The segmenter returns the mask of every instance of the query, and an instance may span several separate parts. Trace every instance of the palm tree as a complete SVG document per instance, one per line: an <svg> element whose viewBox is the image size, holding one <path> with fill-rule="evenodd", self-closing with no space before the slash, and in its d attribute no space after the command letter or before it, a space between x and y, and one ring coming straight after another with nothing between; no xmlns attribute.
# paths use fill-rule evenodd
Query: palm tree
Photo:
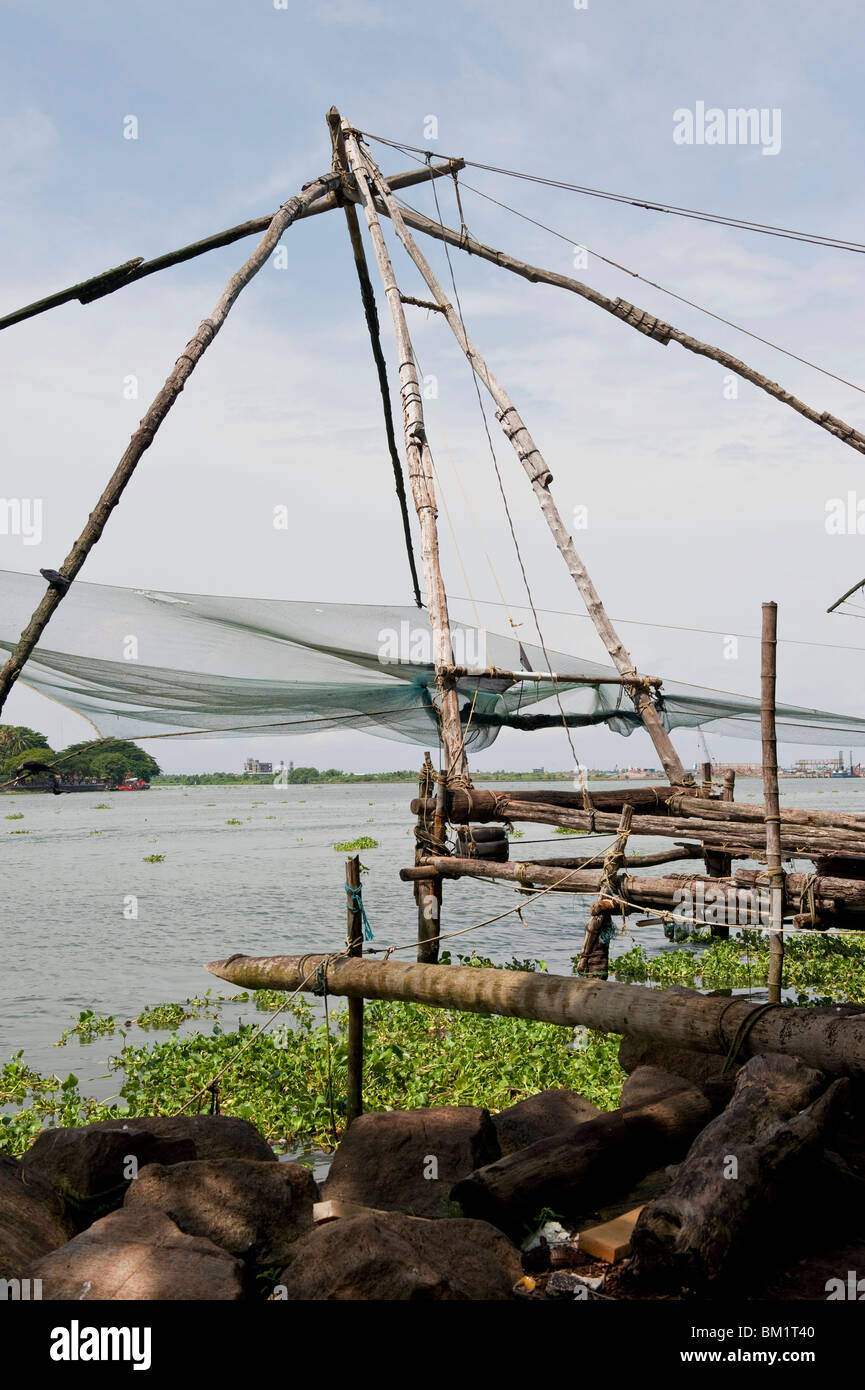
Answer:
<svg viewBox="0 0 865 1390"><path fill-rule="evenodd" d="M44 735L25 726L16 726L4 724L0 724L0 761L4 762L9 758L20 755L22 752L39 748L49 749L48 740Z"/></svg>

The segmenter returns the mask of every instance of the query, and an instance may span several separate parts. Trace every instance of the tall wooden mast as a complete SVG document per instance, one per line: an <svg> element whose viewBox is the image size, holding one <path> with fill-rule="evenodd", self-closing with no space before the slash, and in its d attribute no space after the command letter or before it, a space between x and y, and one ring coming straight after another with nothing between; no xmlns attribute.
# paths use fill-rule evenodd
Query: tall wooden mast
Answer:
<svg viewBox="0 0 865 1390"><path fill-rule="evenodd" d="M544 459L507 393L466 333L460 317L454 309L407 227L387 182L366 147L361 147L357 136L344 121L343 130L355 175L367 194L371 187L386 209L400 239L421 273L476 374L487 388L497 407L497 417L523 465L557 546L582 596L596 629L620 675L625 678L638 676L633 660L616 632L559 512L549 488L552 475ZM684 769L650 694L644 685L625 685L670 781L674 785L692 784L693 778ZM381 237L373 200L367 198L367 217L374 216Z"/></svg>
<svg viewBox="0 0 865 1390"><path fill-rule="evenodd" d="M454 666L447 599L440 566L437 524L437 509L433 477L432 458L427 440L422 398L415 360L399 290L365 172L365 168L354 133L342 121L342 134L363 205L375 255L391 315L399 358L400 391L403 410L407 468L421 535L422 563L432 637L445 776L449 780L468 777L468 773L455 679L446 669Z"/></svg>

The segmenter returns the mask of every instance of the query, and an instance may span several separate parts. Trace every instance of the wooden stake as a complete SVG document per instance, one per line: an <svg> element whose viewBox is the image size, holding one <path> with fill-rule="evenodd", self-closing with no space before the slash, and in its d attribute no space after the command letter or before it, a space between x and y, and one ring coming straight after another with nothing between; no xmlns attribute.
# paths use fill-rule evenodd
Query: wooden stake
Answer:
<svg viewBox="0 0 865 1390"><path fill-rule="evenodd" d="M761 681L761 713L762 759L765 812L767 869L770 886L770 915L768 999L770 1003L780 1003L782 985L784 948L783 942L784 878L781 856L781 823L779 799L775 709L777 626L777 604L771 602L762 604Z"/></svg>
<svg viewBox="0 0 865 1390"><path fill-rule="evenodd" d="M397 234L422 275L477 376L486 387L496 404L498 417L528 476L550 530L585 603L596 629L621 676L637 676L634 663L614 628L549 491L551 472L510 398L467 335L460 319L410 233L387 184L365 146L362 152L356 135L342 122L355 176L367 191L372 185L386 207ZM693 784L692 774L686 773L653 701L644 687L627 684L628 692L650 736L670 782L675 785ZM374 208L367 207L367 216L374 215Z"/></svg>
<svg viewBox="0 0 865 1390"><path fill-rule="evenodd" d="M158 430L200 359L215 337L240 293L265 264L285 231L316 198L338 186L338 175L328 174L304 186L300 194L285 202L273 217L265 234L248 260L231 278L210 316L204 320L177 360L175 366L144 416L80 535L62 565L60 575L66 583L49 586L10 656L0 671L0 712L7 696L37 644L51 617L97 542L144 452L150 447Z"/></svg>
<svg viewBox="0 0 865 1390"><path fill-rule="evenodd" d="M364 1000L360 998L350 998L348 1008L348 1067L347 1090L347 1126L363 1112L363 1032ZM361 957L363 946L363 923L359 897L361 889L360 859L358 855L345 860L345 878L347 902L347 932L346 937L348 953L350 957Z"/></svg>
<svg viewBox="0 0 865 1390"><path fill-rule="evenodd" d="M438 873L415 881L415 898L417 905L417 961L429 964L437 964L439 957L439 941L442 894L442 876ZM425 808L432 804L438 805L438 797L433 798L432 793L435 783L435 774L429 751L424 754L424 762L419 781L420 799L425 809L418 814L415 857L415 866L422 866L431 849L436 853L442 853L445 849L443 837L436 833L437 816L430 822L430 816Z"/></svg>

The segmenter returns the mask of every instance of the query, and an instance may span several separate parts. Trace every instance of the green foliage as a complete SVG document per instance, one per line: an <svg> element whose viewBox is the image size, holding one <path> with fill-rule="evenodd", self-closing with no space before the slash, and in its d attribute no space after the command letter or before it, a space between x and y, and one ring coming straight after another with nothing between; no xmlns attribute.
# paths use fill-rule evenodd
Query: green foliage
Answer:
<svg viewBox="0 0 865 1390"><path fill-rule="evenodd" d="M556 835L571 835L582 836L587 834L590 832L565 826L556 826L554 832Z"/></svg>
<svg viewBox="0 0 865 1390"><path fill-rule="evenodd" d="M47 744L39 745L29 745L22 749L16 750L12 755L6 756L2 764L2 776L7 779L12 777L23 762L39 762L49 764L56 756ZM47 775L36 773L37 777ZM26 787L26 782L21 784Z"/></svg>
<svg viewBox="0 0 865 1390"><path fill-rule="evenodd" d="M127 774L148 781L159 774L160 769L155 759L131 741L111 738L95 741L91 740L70 745L59 755L61 761L58 771L89 777L96 777L119 782Z"/></svg>
<svg viewBox="0 0 865 1390"><path fill-rule="evenodd" d="M768 983L769 944L767 933L743 930L729 941L714 940L707 931L700 938L707 943L703 951L682 949L648 957L639 944L612 964L611 970L618 980L653 983L666 986L678 984L707 989L761 987ZM865 941L853 936L830 936L815 932L785 936L783 987L797 990L799 1003L816 1002L815 992L820 991L820 1001L865 1001Z"/></svg>
<svg viewBox="0 0 865 1390"><path fill-rule="evenodd" d="M9 759L17 758L19 762L31 752L35 755L33 760L45 761L45 754L51 752L47 738L41 733L25 726L17 726L6 724L0 724L0 760L4 766Z"/></svg>
<svg viewBox="0 0 865 1390"><path fill-rule="evenodd" d="M18 813L8 814L4 817L8 820L18 820L24 818L23 813L19 812Z"/></svg>
<svg viewBox="0 0 865 1390"><path fill-rule="evenodd" d="M364 1100L367 1111L452 1104L481 1105L496 1111L547 1087L568 1086L581 1091L597 1104L607 1109L616 1105L623 1078L616 1059L618 1037L590 1034L585 1049L570 1050L570 1031L554 1025L435 1009L408 1003L366 1002ZM0 1118L0 1148L18 1154L33 1141L43 1124L77 1124L118 1115L169 1114L208 1082L251 1037L258 1024L241 1022L235 1032L177 1036L139 1046L127 1042L109 1065L123 1077L118 1104L99 1103L80 1094L77 1077L42 1076L25 1065L19 1052L0 1072L0 1105L18 1109ZM273 1009L285 1004L285 1017L257 1038L220 1079L220 1111L252 1120L276 1147L332 1146L328 1092L328 1034L308 1003L277 991L255 993L255 1007ZM331 1015L330 1043L334 1107L339 1129L344 1126L347 1061L347 1011ZM146 1010L137 1020L178 1017L187 1011L175 1003ZM466 963L481 965L483 958L465 958Z"/></svg>
<svg viewBox="0 0 865 1390"><path fill-rule="evenodd" d="M69 1036L78 1036L81 1042L92 1041L95 1037L114 1034L116 1027L114 1016L100 1016L90 1009L85 1009L79 1013L77 1021L72 1027L64 1031L55 1046L64 1046Z"/></svg>
<svg viewBox="0 0 865 1390"><path fill-rule="evenodd" d="M350 852L378 848L379 842L368 836L362 836L354 840L336 843L333 846L333 850L341 852Z"/></svg>
<svg viewBox="0 0 865 1390"><path fill-rule="evenodd" d="M164 861L166 855L154 853L143 858L141 862L150 863L160 863Z"/></svg>

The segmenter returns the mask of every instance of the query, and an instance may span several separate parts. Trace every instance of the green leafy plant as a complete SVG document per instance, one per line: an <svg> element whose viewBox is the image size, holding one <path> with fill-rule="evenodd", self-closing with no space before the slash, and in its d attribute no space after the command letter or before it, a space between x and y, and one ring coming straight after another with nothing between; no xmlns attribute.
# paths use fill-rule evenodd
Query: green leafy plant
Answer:
<svg viewBox="0 0 865 1390"><path fill-rule="evenodd" d="M164 861L166 855L154 853L143 858L142 862L149 863L159 863Z"/></svg>
<svg viewBox="0 0 865 1390"><path fill-rule="evenodd" d="M379 842L368 836L362 836L352 841L337 842L333 846L334 850L340 852L352 852L362 850L374 849L379 847Z"/></svg>

